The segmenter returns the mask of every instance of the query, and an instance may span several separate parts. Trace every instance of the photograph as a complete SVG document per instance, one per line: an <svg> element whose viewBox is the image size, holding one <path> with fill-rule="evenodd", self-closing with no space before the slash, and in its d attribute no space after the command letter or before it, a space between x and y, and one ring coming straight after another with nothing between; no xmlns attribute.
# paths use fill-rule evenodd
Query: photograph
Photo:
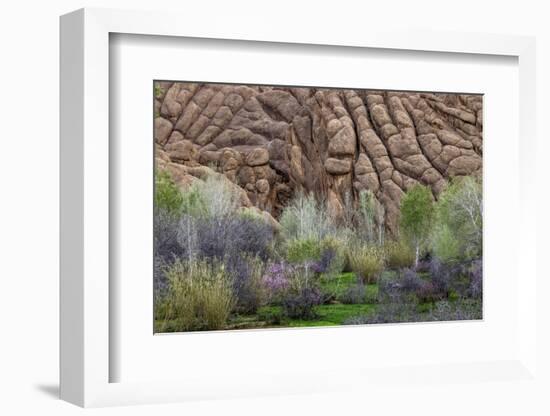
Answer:
<svg viewBox="0 0 550 416"><path fill-rule="evenodd" d="M154 333L261 329L483 320L483 95L470 92L440 92L218 83L156 80L152 81L154 132L153 261Z"/></svg>

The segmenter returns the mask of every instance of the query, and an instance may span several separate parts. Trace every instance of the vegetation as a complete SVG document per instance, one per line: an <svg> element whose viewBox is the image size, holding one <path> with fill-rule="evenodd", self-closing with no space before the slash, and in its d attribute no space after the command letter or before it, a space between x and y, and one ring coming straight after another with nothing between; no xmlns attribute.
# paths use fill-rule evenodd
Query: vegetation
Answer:
<svg viewBox="0 0 550 416"><path fill-rule="evenodd" d="M160 98L164 93L164 89L159 85L155 83L154 88L154 92L155 98Z"/></svg>
<svg viewBox="0 0 550 416"><path fill-rule="evenodd" d="M299 263L310 260L315 261L319 260L321 256L321 249L320 242L310 238L308 239L297 239L291 240L287 243L287 247L286 256L287 260L292 263Z"/></svg>
<svg viewBox="0 0 550 416"><path fill-rule="evenodd" d="M183 331L207 329L222 329L226 324L234 304L234 300L230 277L224 268L223 264L194 261L187 262L177 261L165 271L171 288L168 294L159 304L157 311L158 330L162 331L166 321L171 320L173 329L177 331Z"/></svg>
<svg viewBox="0 0 550 416"><path fill-rule="evenodd" d="M296 239L301 240L309 240L320 241L326 236L333 234L335 230L327 212L315 198L313 194L306 195L299 193L290 203L283 212L280 219L284 237L288 240Z"/></svg>
<svg viewBox="0 0 550 416"><path fill-rule="evenodd" d="M456 259L461 257L472 258L481 256L482 246L482 220L483 216L482 185L480 180L472 177L459 177L453 179L449 187L440 195L436 209L437 224L434 235L434 251L438 257L445 260Z"/></svg>
<svg viewBox="0 0 550 416"><path fill-rule="evenodd" d="M363 283L374 283L384 268L384 258L382 249L380 247L369 245L359 245L350 249L348 256L350 263L351 269Z"/></svg>
<svg viewBox="0 0 550 416"><path fill-rule="evenodd" d="M416 185L405 194L401 202L401 207L400 228L403 234L403 237L407 239L414 248L415 252L415 266L418 265L419 258L422 250L426 250L430 237L434 214L433 201L432 193L428 187L421 185Z"/></svg>
<svg viewBox="0 0 550 416"><path fill-rule="evenodd" d="M413 247L404 239L397 240L391 240L386 242L384 246L386 262L387 267L393 269L399 269L407 267L413 267L415 263L415 252Z"/></svg>
<svg viewBox="0 0 550 416"><path fill-rule="evenodd" d="M359 235L363 237L363 239L371 243L377 243L378 245L382 245L384 241L384 208L376 199L373 193L368 190L361 190L359 194L358 220L357 228L360 232Z"/></svg>
<svg viewBox="0 0 550 416"><path fill-rule="evenodd" d="M184 197L187 194L182 194L171 178L168 172L164 171L162 172L156 172L155 179L155 208L159 211L164 211L170 214L174 214L175 215L180 213Z"/></svg>
<svg viewBox="0 0 550 416"><path fill-rule="evenodd" d="M297 194L284 209L279 219L281 230L276 232L263 216L253 209L241 208L238 195L228 182L215 174L180 190L167 173L157 172L155 187L155 331L162 332L297 326L312 326L441 320L477 319L481 317L482 289L482 183L477 179L468 177L456 178L435 198L428 187L415 185L402 197L398 236L385 236L383 207L369 190L360 192L355 205L346 200L341 218L331 218L323 202L308 194Z"/></svg>

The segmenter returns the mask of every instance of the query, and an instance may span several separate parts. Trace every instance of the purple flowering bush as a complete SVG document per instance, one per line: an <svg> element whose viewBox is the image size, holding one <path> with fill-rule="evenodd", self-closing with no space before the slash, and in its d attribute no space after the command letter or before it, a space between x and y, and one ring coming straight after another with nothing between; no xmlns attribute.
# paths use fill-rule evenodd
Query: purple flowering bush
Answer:
<svg viewBox="0 0 550 416"><path fill-rule="evenodd" d="M322 302L322 295L320 291L317 287L303 287L289 291L282 301L282 306L284 314L288 317L294 319L315 319L318 315L314 308Z"/></svg>
<svg viewBox="0 0 550 416"><path fill-rule="evenodd" d="M322 303L323 297L319 285L319 275L316 271L317 267L316 263L310 261L294 266L290 274L289 286L283 293L281 305L285 316L294 319L313 319L318 317L314 307Z"/></svg>
<svg viewBox="0 0 550 416"><path fill-rule="evenodd" d="M267 266L265 273L262 278L263 283L268 293L268 297L272 301L280 296L290 285L290 275L293 267L283 262L278 262L276 263L272 263Z"/></svg>
<svg viewBox="0 0 550 416"><path fill-rule="evenodd" d="M284 262L277 262L268 265L262 280L270 303L274 305L280 305L286 317L294 319L313 319L317 316L314 307L322 303L323 297L319 287L319 267L316 262L308 261L300 264L291 265Z"/></svg>

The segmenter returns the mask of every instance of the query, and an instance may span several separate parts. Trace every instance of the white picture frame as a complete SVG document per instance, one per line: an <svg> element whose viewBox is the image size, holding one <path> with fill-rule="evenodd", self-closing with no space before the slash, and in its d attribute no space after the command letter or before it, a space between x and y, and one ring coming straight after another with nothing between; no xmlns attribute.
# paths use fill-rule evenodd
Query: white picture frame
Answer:
<svg viewBox="0 0 550 416"><path fill-rule="evenodd" d="M519 185L518 263L516 267L524 273L517 294L518 343L516 352L505 360L462 363L443 362L437 365L418 363L417 376L426 383L444 379L481 384L486 377L521 383L528 379L534 389L540 387L537 366L536 238L535 193L532 179L535 175L535 90L535 42L533 38L502 35L455 33L439 33L391 29L342 27L336 33L328 33L318 26L306 31L290 27L282 31L267 22L247 28L246 35L234 32L234 22L221 20L215 25L204 26L199 19L186 19L186 25L181 25L182 17L176 14L96 9L83 9L61 17L61 282L61 331L60 348L61 398L83 407L193 400L201 398L232 397L272 394L316 393L372 385L381 380L388 384L392 377L400 378L407 372L389 368L371 369L367 372L345 368L330 371L321 382L317 374L280 374L260 382L234 383L222 373L217 382L196 377L177 381L111 382L110 367L118 358L110 347L110 284L109 279L111 263L109 257L110 197L109 118L109 35L117 33L155 36L218 39L258 42L277 42L285 44L320 45L460 54L501 55L517 58L519 69ZM354 381L341 384L342 376Z"/></svg>

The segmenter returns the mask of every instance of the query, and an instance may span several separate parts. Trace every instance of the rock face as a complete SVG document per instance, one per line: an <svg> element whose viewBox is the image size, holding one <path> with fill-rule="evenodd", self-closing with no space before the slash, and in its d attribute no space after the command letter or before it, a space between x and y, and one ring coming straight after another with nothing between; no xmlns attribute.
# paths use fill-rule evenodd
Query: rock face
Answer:
<svg viewBox="0 0 550 416"><path fill-rule="evenodd" d="M242 193L243 206L257 207L277 218L285 205L297 190L313 192L333 207L343 205L345 201L356 201L360 190L370 189L385 209L386 227L390 233L396 233L400 201L404 192L418 182L430 187L436 197L446 185L449 178L456 175L480 175L482 168L482 95L472 95L380 91L366 90L310 88L287 88L260 86L157 82L155 86L155 126L156 158L158 167L169 171L180 186L186 186L210 169L221 174Z"/></svg>

